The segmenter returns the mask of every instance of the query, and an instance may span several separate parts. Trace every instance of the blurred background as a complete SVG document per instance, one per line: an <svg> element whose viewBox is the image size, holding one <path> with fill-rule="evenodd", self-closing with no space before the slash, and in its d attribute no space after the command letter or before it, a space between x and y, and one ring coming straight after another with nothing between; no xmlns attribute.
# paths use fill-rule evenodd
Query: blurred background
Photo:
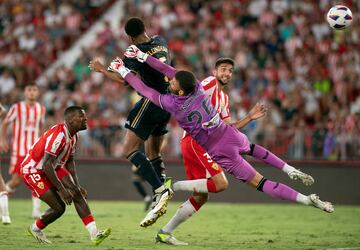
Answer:
<svg viewBox="0 0 360 250"><path fill-rule="evenodd" d="M121 56L130 43L124 31L124 23L130 16L138 16L145 20L148 35L160 34L168 40L173 66L192 69L200 80L211 74L215 60L222 55L235 59L236 65L232 83L227 90L230 96L232 119L240 119L258 101L264 102L270 109L266 117L250 124L244 130L251 140L268 148L285 159L308 160L360 160L360 30L359 17L360 1L306 0L302 1L284 0L223 0L219 1L183 0L129 0L125 1L103 0L0 0L0 102L8 109L14 103L22 99L23 88L27 83L36 82L41 88L41 102L46 108L46 127L60 121L65 107L76 104L86 108L89 119L89 129L81 134L78 156L85 158L117 158L121 156L124 133L124 125L128 111L139 97L132 89L104 78L101 74L89 72L88 64L91 59L98 58L107 64L117 56ZM351 27L344 31L331 31L324 17L334 3L343 3L352 10L354 20ZM170 121L166 145L163 150L165 159L181 160L179 140L183 133L175 121Z"/></svg>

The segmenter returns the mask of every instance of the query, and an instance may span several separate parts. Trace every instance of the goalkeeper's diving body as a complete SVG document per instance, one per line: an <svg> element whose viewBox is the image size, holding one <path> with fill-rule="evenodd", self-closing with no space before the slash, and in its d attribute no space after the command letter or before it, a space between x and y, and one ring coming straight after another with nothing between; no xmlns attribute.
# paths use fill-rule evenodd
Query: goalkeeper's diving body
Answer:
<svg viewBox="0 0 360 250"><path fill-rule="evenodd" d="M246 135L242 133L233 126L225 124L219 117L219 115L210 103L209 97L205 93L200 83L190 71L178 71L174 68L140 51L135 45L131 45L125 53L125 57L135 58L139 61L147 64L151 67L165 75L170 79L170 94L162 94L146 86L138 77L125 67L121 59L118 58L111 62L110 66L110 70L117 72L137 91L145 96L155 104L172 114L182 128L188 133L203 147L213 160L221 166L225 171L254 188L273 197L300 203L306 205L311 205L324 211L330 213L334 211L333 205L329 202L321 201L317 195L313 194L307 196L298 192L284 184L268 180L255 170L241 155L251 153L250 143Z"/></svg>

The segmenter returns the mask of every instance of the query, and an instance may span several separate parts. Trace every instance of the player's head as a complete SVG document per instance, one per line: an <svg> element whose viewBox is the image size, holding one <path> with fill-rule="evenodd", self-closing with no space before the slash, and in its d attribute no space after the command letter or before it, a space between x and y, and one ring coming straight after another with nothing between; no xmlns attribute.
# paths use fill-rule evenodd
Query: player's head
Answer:
<svg viewBox="0 0 360 250"><path fill-rule="evenodd" d="M174 78L170 81L170 85L169 88L172 94L183 96L185 96L189 94L194 91L196 84L195 76L194 76L192 72L181 70L182 71L177 71Z"/></svg>
<svg viewBox="0 0 360 250"><path fill-rule="evenodd" d="M214 76L220 84L224 86L228 84L230 81L232 77L234 66L234 61L230 58L222 57L217 60L215 64L215 69L213 70L213 74Z"/></svg>
<svg viewBox="0 0 360 250"><path fill-rule="evenodd" d="M139 36L145 33L145 27L144 23L140 18L136 17L132 17L126 21L125 27L125 31L128 36L133 40Z"/></svg>
<svg viewBox="0 0 360 250"><path fill-rule="evenodd" d="M31 84L27 84L24 89L24 94L27 101L32 101L32 102L37 100L39 96L39 89L37 85L33 83Z"/></svg>
<svg viewBox="0 0 360 250"><path fill-rule="evenodd" d="M85 111L82 107L78 106L69 106L64 112L64 118L66 123L70 130L77 132L77 131L84 130L87 128L87 117Z"/></svg>

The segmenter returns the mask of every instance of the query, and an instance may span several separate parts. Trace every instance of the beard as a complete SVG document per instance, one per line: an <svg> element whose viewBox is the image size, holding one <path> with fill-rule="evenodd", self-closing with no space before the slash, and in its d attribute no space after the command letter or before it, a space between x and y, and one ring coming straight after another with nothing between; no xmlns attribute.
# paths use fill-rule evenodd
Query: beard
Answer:
<svg viewBox="0 0 360 250"><path fill-rule="evenodd" d="M217 80L222 86L226 86L228 84L229 80L228 80L225 82L220 79L217 79Z"/></svg>
<svg viewBox="0 0 360 250"><path fill-rule="evenodd" d="M179 95L179 90L173 90L169 85L168 89L170 93L175 95Z"/></svg>

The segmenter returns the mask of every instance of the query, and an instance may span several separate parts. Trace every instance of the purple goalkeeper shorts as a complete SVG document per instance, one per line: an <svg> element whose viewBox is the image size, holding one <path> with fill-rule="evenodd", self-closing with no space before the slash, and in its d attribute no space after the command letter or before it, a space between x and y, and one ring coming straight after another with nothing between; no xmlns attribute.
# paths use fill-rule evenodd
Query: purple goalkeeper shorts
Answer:
<svg viewBox="0 0 360 250"><path fill-rule="evenodd" d="M220 138L218 138L217 142L210 146L207 151L211 157L213 161L217 163L227 172L232 175L236 178L244 182L248 182L252 180L257 172L240 154L247 154L250 150L250 143L246 135L242 133L237 129L233 126L227 126L224 132Z"/></svg>

